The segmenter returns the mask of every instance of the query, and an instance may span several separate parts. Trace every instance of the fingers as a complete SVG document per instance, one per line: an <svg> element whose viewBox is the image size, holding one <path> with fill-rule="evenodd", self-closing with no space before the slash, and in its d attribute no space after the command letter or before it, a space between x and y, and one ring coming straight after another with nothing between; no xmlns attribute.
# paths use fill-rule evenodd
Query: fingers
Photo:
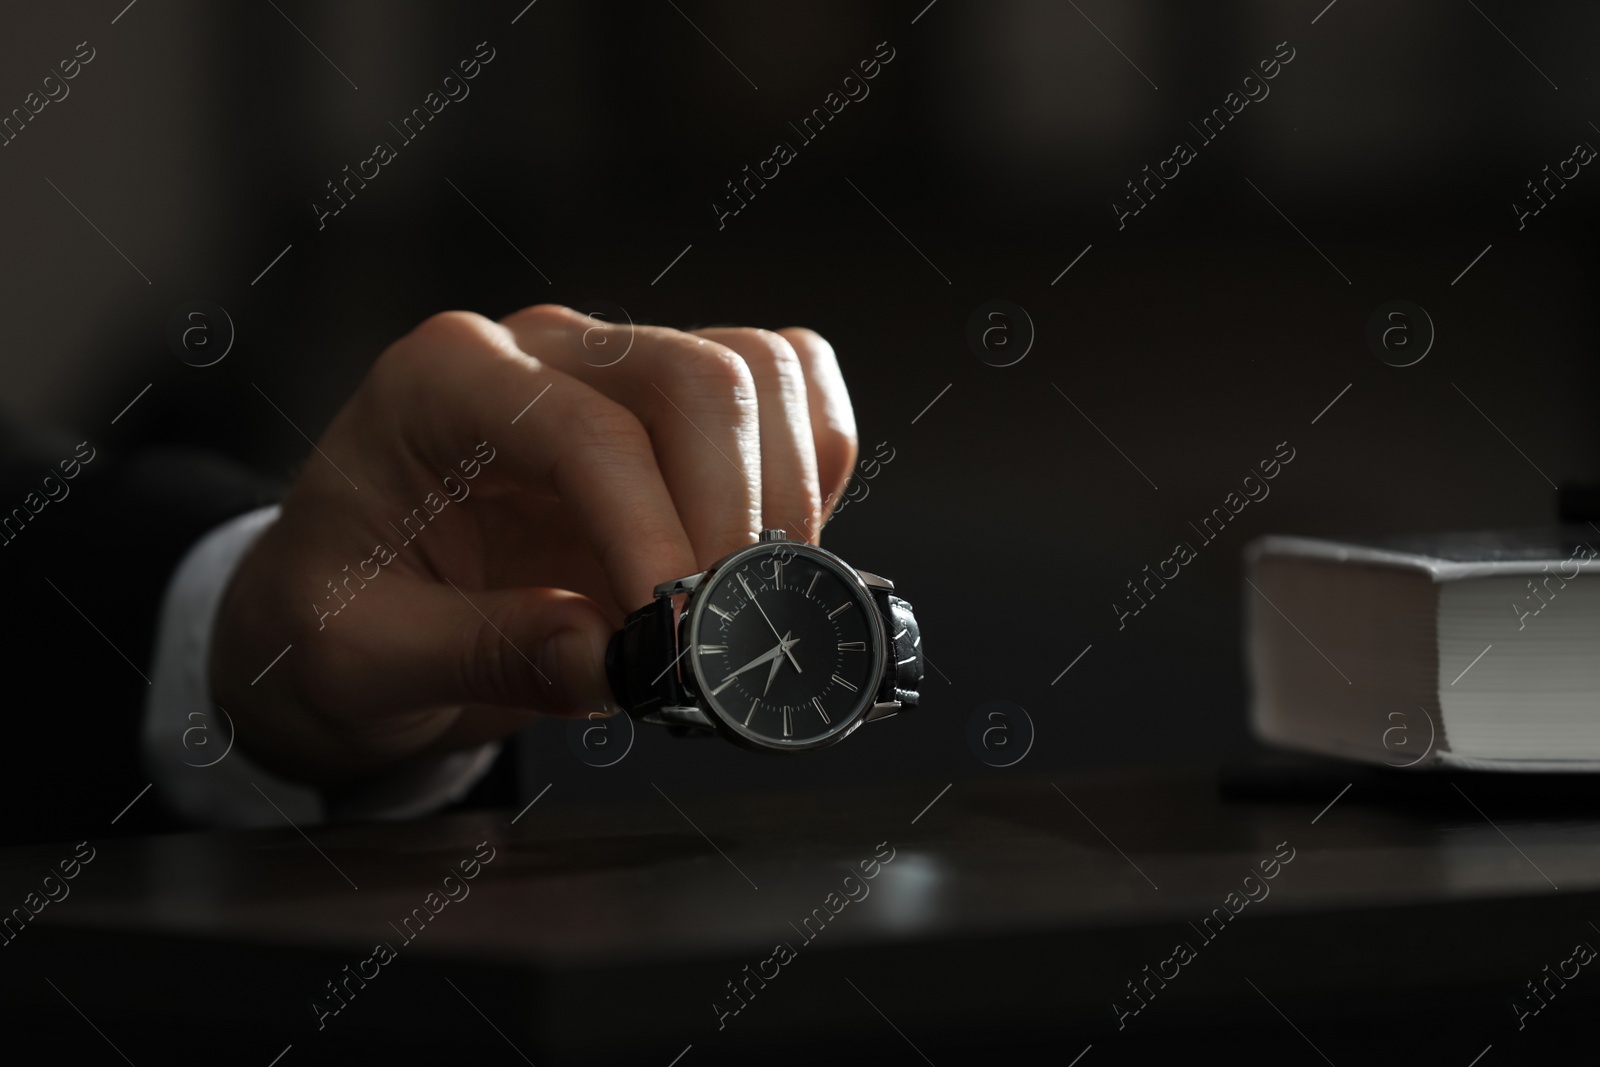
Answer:
<svg viewBox="0 0 1600 1067"><path fill-rule="evenodd" d="M564 307L538 306L513 314L502 321L523 351L592 388L634 414L647 432L659 469L693 550L695 566L657 578L658 582L706 568L726 554L753 541L761 527L763 471L760 404L752 370L738 353L710 339L659 327L626 327L626 340L608 327L604 358L590 362L597 345L596 321ZM608 350L615 344L626 348L627 355L618 359Z"/></svg>
<svg viewBox="0 0 1600 1067"><path fill-rule="evenodd" d="M857 458L858 446L855 418L847 389L832 346L814 331L802 328L788 328L777 332L792 346L802 367L807 389L808 410L816 456L817 475L823 502L821 519L824 523L834 503L843 492Z"/></svg>
<svg viewBox="0 0 1600 1067"><path fill-rule="evenodd" d="M394 420L394 424L370 430L405 442L432 470L451 470L475 442L485 478L477 486L499 493L536 492L557 494L586 535L607 576L615 601L627 611L650 601L655 584L698 570L695 547L683 524L646 429L627 408L576 379L524 353L507 330L479 316L457 312L433 316L386 353L368 383L383 396L363 409L372 418Z"/></svg>
<svg viewBox="0 0 1600 1067"><path fill-rule="evenodd" d="M783 528L796 537L805 537L821 524L821 500L806 378L800 361L789 341L767 330L735 328L696 330L695 335L720 343L738 353L750 370L756 390L759 413L762 526L768 528Z"/></svg>

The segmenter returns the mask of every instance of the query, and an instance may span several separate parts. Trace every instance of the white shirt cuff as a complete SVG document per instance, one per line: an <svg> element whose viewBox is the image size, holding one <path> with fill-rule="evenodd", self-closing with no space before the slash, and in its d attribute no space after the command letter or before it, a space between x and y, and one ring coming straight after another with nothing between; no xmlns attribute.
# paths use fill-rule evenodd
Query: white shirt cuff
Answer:
<svg viewBox="0 0 1600 1067"><path fill-rule="evenodd" d="M169 584L161 611L142 733L144 765L169 806L186 819L204 825L235 827L314 824L333 819L401 819L419 816L459 800L484 776L500 750L499 744L403 763L330 801L317 789L270 774L233 748L234 727L225 710L212 703L208 673L211 631L223 597L240 560L280 513L274 505L232 519L207 534L185 555Z"/></svg>

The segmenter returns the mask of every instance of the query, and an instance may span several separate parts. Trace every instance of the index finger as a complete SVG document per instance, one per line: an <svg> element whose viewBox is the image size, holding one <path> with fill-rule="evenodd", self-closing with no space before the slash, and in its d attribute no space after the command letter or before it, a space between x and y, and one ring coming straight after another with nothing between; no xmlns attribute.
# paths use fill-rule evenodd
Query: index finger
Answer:
<svg viewBox="0 0 1600 1067"><path fill-rule="evenodd" d="M631 412L589 386L519 350L509 330L479 315L452 311L430 317L385 353L378 388L394 393L378 409L393 422L388 431L433 467L452 470L475 445L494 480L486 487L498 495L529 491L553 492L573 512L606 573L615 601L627 611L650 602L656 584L699 571L691 545L658 467L648 434Z"/></svg>

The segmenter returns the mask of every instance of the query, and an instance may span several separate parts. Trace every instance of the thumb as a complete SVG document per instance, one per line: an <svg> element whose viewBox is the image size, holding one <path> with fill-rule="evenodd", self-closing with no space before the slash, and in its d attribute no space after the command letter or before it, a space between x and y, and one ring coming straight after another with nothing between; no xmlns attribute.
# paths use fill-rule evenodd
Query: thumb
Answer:
<svg viewBox="0 0 1600 1067"><path fill-rule="evenodd" d="M613 714L619 710L604 673L604 653L613 628L592 600L571 591L549 588L473 590L450 584L410 580L366 591L378 595L365 606L359 630L353 628L337 675L352 686L346 706L363 706L378 714L450 705L490 704L558 715Z"/></svg>

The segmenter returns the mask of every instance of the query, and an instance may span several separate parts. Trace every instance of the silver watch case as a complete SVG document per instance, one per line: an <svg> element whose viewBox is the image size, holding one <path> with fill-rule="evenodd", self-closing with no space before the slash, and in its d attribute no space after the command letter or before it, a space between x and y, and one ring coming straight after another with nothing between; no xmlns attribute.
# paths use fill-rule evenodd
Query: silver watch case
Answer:
<svg viewBox="0 0 1600 1067"><path fill-rule="evenodd" d="M721 571L736 569L750 557L766 555L781 547L815 559L839 573L870 609L873 622L875 665L865 701L852 716L848 724L822 738L796 743L776 743L746 731L742 725L725 719L707 700L698 705L663 707L644 717L643 721L713 730L740 747L763 752L804 752L829 747L854 733L862 724L894 715L902 707L898 701L876 701L890 659L891 637L872 591L893 591L893 582L852 566L838 556L809 542L788 540L774 531L764 531L761 540L727 555L705 571L658 585L655 589L656 598L688 595L679 624L681 660L688 663L689 682L697 695L709 689L700 671L698 656L692 653L707 600L702 594Z"/></svg>

